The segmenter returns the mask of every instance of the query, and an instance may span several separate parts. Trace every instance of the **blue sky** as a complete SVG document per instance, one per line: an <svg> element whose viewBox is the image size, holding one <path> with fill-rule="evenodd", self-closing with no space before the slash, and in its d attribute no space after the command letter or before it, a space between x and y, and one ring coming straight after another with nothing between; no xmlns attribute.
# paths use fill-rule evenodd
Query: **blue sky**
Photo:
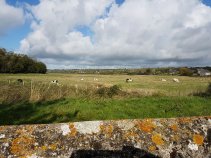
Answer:
<svg viewBox="0 0 211 158"><path fill-rule="evenodd" d="M31 5L35 5L39 4L39 0L6 0L7 3L11 5L15 6L19 3L27 3Z"/></svg>
<svg viewBox="0 0 211 158"><path fill-rule="evenodd" d="M31 31L30 27L30 23L28 22L25 23L25 24L16 28L14 28L10 30L3 36L1 37L0 35L0 47L3 47L11 51L14 51L18 49L20 44L19 42L26 37L29 32ZM39 4L39 0L6 0L7 4L11 5L16 7L20 5L20 4L27 3L31 5L35 5ZM92 37L93 33L89 27L85 26L78 26L75 30L82 32L84 36L88 36ZM118 5L121 5L126 0L115 0Z"/></svg>
<svg viewBox="0 0 211 158"><path fill-rule="evenodd" d="M208 6L211 6L211 0L203 0L202 2Z"/></svg>
<svg viewBox="0 0 211 158"><path fill-rule="evenodd" d="M34 20L25 18L24 23L1 30L1 23L0 26L0 46L10 51L28 51L29 55L48 62L48 65L55 65L54 60L62 60L66 65L62 67L68 67L69 62L64 60L71 58L73 64L80 62L86 65L97 65L106 64L110 65L115 64L120 65L125 62L128 65L136 65L142 62L147 66L156 60L155 65L159 66L168 62L168 65L181 64L194 65L203 63L207 65L207 61L210 56L206 59L205 51L211 49L207 41L210 41L209 33L210 35L210 14L207 8L211 7L211 0L200 0L207 6L202 10L195 11L190 8L186 7L186 10L177 13L178 18L173 11L167 9L165 14L165 5L159 7L164 9L160 11L155 0L136 0L132 1L122 0L111 0L104 0L103 9L97 7L102 4L100 4L98 0L94 3L99 3L93 10L99 9L99 13L92 12L88 13L90 21L83 17L87 15L87 13L79 17L83 21L71 21L75 24L68 23L69 18L64 22L65 28L70 28L70 30L60 32L59 28L62 24L52 23L48 23L55 31L42 25L38 24L41 30L31 29L31 24ZM25 10L26 4L32 6L48 4L37 0L5 0L8 5L20 10ZM168 24L160 23L159 27L163 25L164 28L154 28L154 34L150 34L151 30L147 30L149 25L149 29L160 20L154 21L150 18L166 17L168 22L168 14L172 15L171 21ZM181 31L178 35L171 35L174 29L168 27L174 26L178 23L178 27L184 25L193 28L189 30L182 28L174 28ZM67 3L71 9L70 1L62 1L57 4L59 9L54 8L58 13L64 10L60 7L65 5L59 6L60 3ZM168 6L174 9L174 5L181 5L180 0L174 0L171 5L168 1L162 3L168 3ZM180 24L183 12L184 16L191 17L188 21L184 22L184 24ZM191 1L187 1L185 5L190 7L197 8ZM46 22L54 21L51 16L47 19L41 19ZM187 42L187 48L181 39L177 41L177 38L184 38ZM57 18L63 19L70 12L69 11ZM41 37L45 40L40 43L34 42ZM46 41L50 41L49 46L41 47ZM71 12L76 17L82 12ZM52 49L61 51L60 54L55 54ZM157 10L157 14L164 14L162 15L154 16L154 10ZM159 35L159 29L163 30L163 35ZM64 41L58 46L53 46L59 44L59 40ZM40 37L37 37L36 31L40 33ZM44 14L46 10L38 10ZM68 34L60 35L60 34L68 31ZM58 37L65 37L60 39L53 39ZM76 33L81 32L82 37ZM21 41L24 40L25 42L22 46ZM117 3L116 7L113 6L113 3ZM109 15L111 8L113 12ZM34 49L27 48L28 45ZM16 19L13 17L10 22ZM6 21L6 17L1 21ZM153 6L147 5L147 2ZM51 1L48 3L56 3ZM193 15L189 14L193 11ZM3 17L0 14L0 19ZM190 52L190 57L187 52ZM197 54L192 54L193 51ZM140 12L143 5L142 12ZM80 58L78 54L82 55ZM167 52L173 52L168 54ZM193 38L188 37L193 36Z"/></svg>
<svg viewBox="0 0 211 158"><path fill-rule="evenodd" d="M30 23L28 22L25 23L25 24L16 28L14 28L10 30L3 36L1 37L0 35L0 47L3 47L9 50L13 51L17 49L19 49L18 48L20 44L19 42L25 37L26 37L29 32L31 31L30 27ZM27 3L31 5L35 5L39 4L39 0L6 0L6 2L10 5L17 7L19 5L23 3ZM93 34L89 27L85 26L80 26L75 30L82 32L84 36L92 36ZM202 0L202 2L208 6L211 6L211 0ZM123 4L125 0L115 0L118 5L119 5Z"/></svg>

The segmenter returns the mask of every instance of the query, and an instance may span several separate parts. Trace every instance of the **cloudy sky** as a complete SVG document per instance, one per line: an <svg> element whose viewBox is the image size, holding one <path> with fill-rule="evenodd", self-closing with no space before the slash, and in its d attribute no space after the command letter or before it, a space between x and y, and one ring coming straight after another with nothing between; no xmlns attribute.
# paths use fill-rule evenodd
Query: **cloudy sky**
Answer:
<svg viewBox="0 0 211 158"><path fill-rule="evenodd" d="M41 61L45 62L50 69L59 68L103 68L126 67L151 67L174 66L211 66L211 0L29 0L0 0L0 46L9 50L26 54Z"/></svg>

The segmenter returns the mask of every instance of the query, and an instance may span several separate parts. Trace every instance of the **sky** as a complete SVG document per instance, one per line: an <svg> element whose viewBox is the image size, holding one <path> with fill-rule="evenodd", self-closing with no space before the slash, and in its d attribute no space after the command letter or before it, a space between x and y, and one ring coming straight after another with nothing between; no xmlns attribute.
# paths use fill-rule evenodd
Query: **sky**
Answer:
<svg viewBox="0 0 211 158"><path fill-rule="evenodd" d="M17 53L26 54L45 63L49 69L93 68L126 68L180 66L211 66L211 0L127 0L37 0L0 0L0 47L5 48L9 51L13 51Z"/></svg>

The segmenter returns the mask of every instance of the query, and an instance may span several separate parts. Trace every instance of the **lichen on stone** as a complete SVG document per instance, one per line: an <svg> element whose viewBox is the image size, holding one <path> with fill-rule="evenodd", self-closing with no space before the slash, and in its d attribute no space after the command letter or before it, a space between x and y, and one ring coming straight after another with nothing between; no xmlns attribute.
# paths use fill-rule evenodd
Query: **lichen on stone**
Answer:
<svg viewBox="0 0 211 158"><path fill-rule="evenodd" d="M3 126L0 127L0 158L7 157L37 158L54 157L71 157L71 153L83 150L84 152L89 151L107 150L112 151L121 150L126 146L131 146L157 156L162 157L169 157L173 155L181 157L209 157L211 152L210 143L211 145L211 124L210 117L193 117L191 118L181 118L159 119L128 120L110 121L92 121L69 123L38 125Z"/></svg>
<svg viewBox="0 0 211 158"><path fill-rule="evenodd" d="M151 140L152 138L152 142L153 142L157 145L163 145L164 143L163 139L162 138L161 134L154 134L156 135L152 135Z"/></svg>
<svg viewBox="0 0 211 158"><path fill-rule="evenodd" d="M148 147L149 151L155 151L156 150L156 146L154 146L152 145Z"/></svg>
<svg viewBox="0 0 211 158"><path fill-rule="evenodd" d="M139 121L137 124L138 128L142 131L146 132L147 133L151 133L156 127L156 126L152 121L151 119L145 119L147 120Z"/></svg>
<svg viewBox="0 0 211 158"><path fill-rule="evenodd" d="M100 125L103 123L100 121L92 121L94 122L90 121L86 121L82 123L80 122L78 122L74 123L74 125L77 131L82 134L89 134L98 133L100 130Z"/></svg>
<svg viewBox="0 0 211 158"><path fill-rule="evenodd" d="M123 139L127 139L125 140L132 139L138 139L138 137L140 142L140 140L139 136L136 132L132 131L129 131L125 133L123 137Z"/></svg>
<svg viewBox="0 0 211 158"><path fill-rule="evenodd" d="M70 132L69 126L65 124L61 125L61 130L63 135L68 135Z"/></svg>
<svg viewBox="0 0 211 158"><path fill-rule="evenodd" d="M175 132L179 131L178 130L178 125L176 124L172 124L171 126L170 124L170 129L174 131Z"/></svg>
<svg viewBox="0 0 211 158"><path fill-rule="evenodd" d="M198 134L194 134L193 137L193 142L198 145L202 145L204 141L204 137Z"/></svg>
<svg viewBox="0 0 211 158"><path fill-rule="evenodd" d="M100 127L101 133L102 133L108 136L111 136L113 131L113 125L109 124L101 124Z"/></svg>
<svg viewBox="0 0 211 158"><path fill-rule="evenodd" d="M70 130L70 131L69 135L73 137L76 136L77 132L77 130L72 122L69 126Z"/></svg>
<svg viewBox="0 0 211 158"><path fill-rule="evenodd" d="M11 153L18 156L25 156L33 154L34 146L35 145L33 145L35 141L34 138L29 137L25 136L20 136L22 137L18 137L13 140L11 144Z"/></svg>

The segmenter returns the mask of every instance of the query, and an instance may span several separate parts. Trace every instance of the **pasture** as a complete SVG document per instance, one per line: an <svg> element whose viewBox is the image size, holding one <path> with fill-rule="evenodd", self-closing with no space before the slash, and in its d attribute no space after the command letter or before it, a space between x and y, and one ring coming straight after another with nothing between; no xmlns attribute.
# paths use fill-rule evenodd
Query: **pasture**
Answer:
<svg viewBox="0 0 211 158"><path fill-rule="evenodd" d="M0 124L14 124L37 123L48 123L74 121L76 121L110 119L130 119L152 117L150 118L192 116L211 115L211 97L202 95L208 93L208 86L211 81L211 77L193 77L171 76L167 76L117 75L103 75L95 74L91 75L81 74L68 74L51 73L47 74L0 74ZM51 84L52 80L58 80L58 84ZM132 78L132 82L126 82L126 78ZM173 82L173 78L177 78L180 83ZM24 83L17 82L18 79L22 79ZM167 81L162 81L163 78Z"/></svg>

